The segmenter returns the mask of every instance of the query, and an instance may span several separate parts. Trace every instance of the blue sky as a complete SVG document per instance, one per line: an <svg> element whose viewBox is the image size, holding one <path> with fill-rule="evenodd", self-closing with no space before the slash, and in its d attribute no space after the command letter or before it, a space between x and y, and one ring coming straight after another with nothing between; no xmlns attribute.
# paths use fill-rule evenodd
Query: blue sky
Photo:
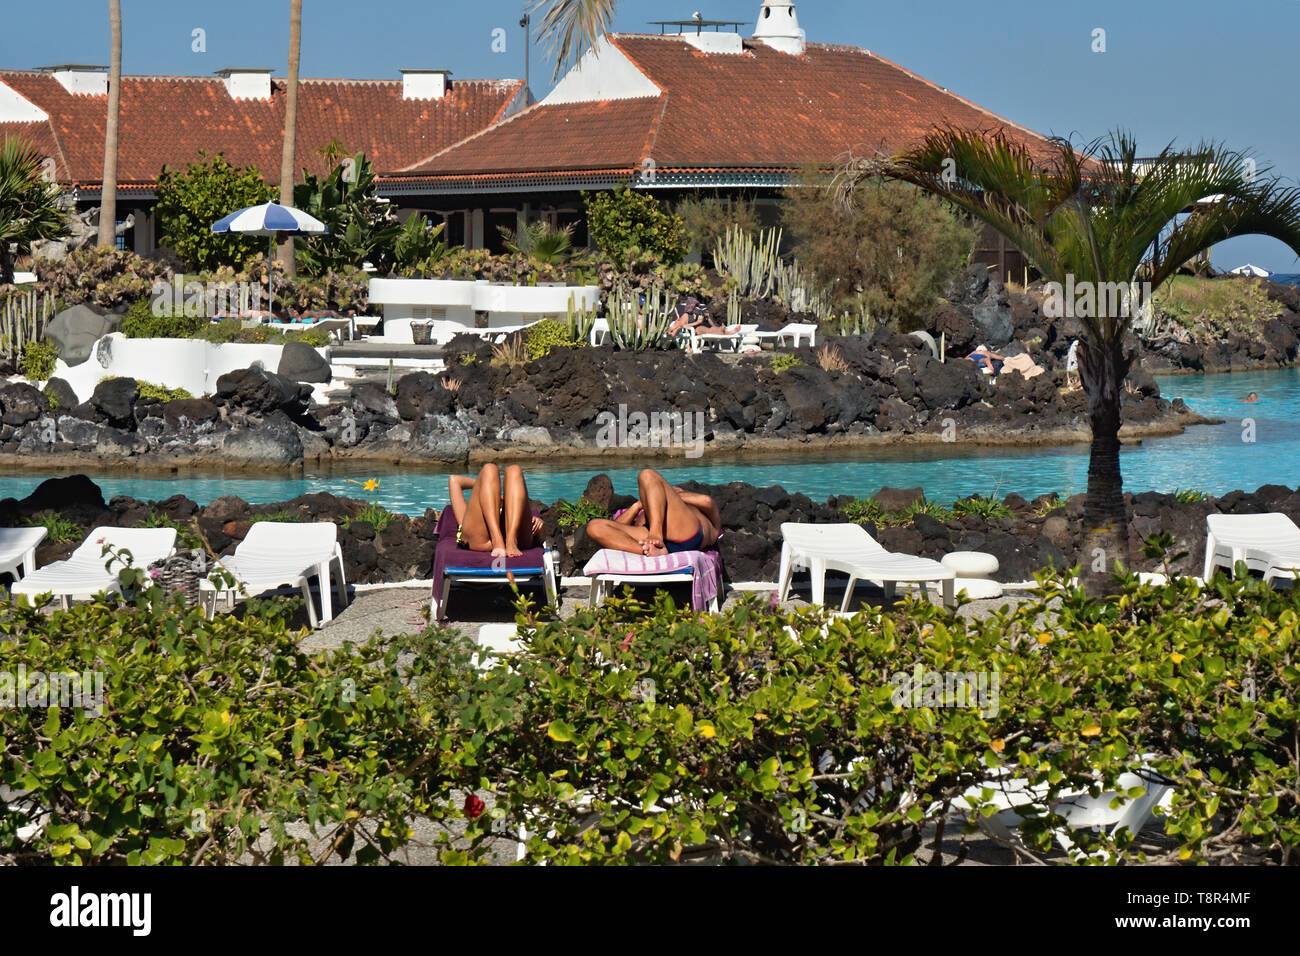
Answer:
<svg viewBox="0 0 1300 956"><path fill-rule="evenodd" d="M797 0L797 11L810 40L863 46L1022 124L1046 133L1090 139L1118 126L1135 132L1144 151L1211 138L1243 150L1293 183L1300 175L1300 125L1296 121L1300 0L1258 0L1250 5L1194 0L1097 0L1085 6L1045 0L925 0L902 6L864 0ZM448 68L461 78L523 76L523 41L518 22L524 5L517 0L304 0L303 74L308 76L395 77L401 67ZM284 67L288 30L288 0L124 0L124 70L133 73L207 74L226 65ZM0 43L0 67L25 68L55 63L107 61L107 2L103 0L48 0L44 3L6 3ZM614 28L627 32L646 30L649 20L688 17L698 9L708 18L741 20L750 34L761 0L621 0ZM1300 263L1283 244L1258 236L1226 243L1215 251L1215 264L1228 268L1249 260L1275 271L1300 272ZM549 87L552 67L545 50L533 48L532 86L539 96ZM507 30L506 53L493 53L493 29ZM206 53L193 52L193 29L206 30ZM1094 30L1105 30L1105 52L1092 52Z"/></svg>

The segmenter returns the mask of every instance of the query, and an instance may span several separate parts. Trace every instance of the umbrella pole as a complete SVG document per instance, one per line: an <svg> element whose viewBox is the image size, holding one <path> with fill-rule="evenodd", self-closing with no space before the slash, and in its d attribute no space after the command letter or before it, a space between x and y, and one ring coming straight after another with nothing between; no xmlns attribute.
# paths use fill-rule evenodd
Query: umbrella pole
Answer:
<svg viewBox="0 0 1300 956"><path fill-rule="evenodd" d="M274 254L274 233L268 236L268 321L274 321L273 304L273 276Z"/></svg>

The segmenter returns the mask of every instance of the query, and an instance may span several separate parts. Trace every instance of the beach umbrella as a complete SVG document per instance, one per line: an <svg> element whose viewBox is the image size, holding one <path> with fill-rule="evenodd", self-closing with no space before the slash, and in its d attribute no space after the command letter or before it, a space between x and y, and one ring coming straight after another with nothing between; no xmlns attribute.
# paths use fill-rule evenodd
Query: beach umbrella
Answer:
<svg viewBox="0 0 1300 956"><path fill-rule="evenodd" d="M213 233L233 233L268 236L268 311L273 312L273 282L274 238L277 234L296 235L319 235L328 233L327 227L320 221L300 210L290 206L283 206L274 201L238 210L228 215L210 226Z"/></svg>

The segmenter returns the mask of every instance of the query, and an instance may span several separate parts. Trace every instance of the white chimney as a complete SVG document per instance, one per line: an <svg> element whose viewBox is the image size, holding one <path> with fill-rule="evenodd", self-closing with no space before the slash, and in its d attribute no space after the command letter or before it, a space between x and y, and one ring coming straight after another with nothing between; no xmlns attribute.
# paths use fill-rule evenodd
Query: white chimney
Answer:
<svg viewBox="0 0 1300 956"><path fill-rule="evenodd" d="M69 64L44 68L72 95L107 96L109 79L107 67L91 65Z"/></svg>
<svg viewBox="0 0 1300 956"><path fill-rule="evenodd" d="M272 93L271 75L273 70L256 68L227 68L216 71L216 75L223 77L229 96L233 99L247 99L270 100Z"/></svg>
<svg viewBox="0 0 1300 956"><path fill-rule="evenodd" d="M451 71L439 69L435 70L413 69L415 70L401 70L404 99L442 99L447 92Z"/></svg>
<svg viewBox="0 0 1300 956"><path fill-rule="evenodd" d="M754 38L774 49L792 55L801 55L806 47L804 31L800 29L792 0L765 0L761 8Z"/></svg>

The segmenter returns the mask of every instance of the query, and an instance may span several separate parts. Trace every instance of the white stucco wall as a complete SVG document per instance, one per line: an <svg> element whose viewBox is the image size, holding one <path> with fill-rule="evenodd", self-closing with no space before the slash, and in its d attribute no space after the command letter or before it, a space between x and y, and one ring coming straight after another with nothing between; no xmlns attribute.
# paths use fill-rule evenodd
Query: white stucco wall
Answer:
<svg viewBox="0 0 1300 956"><path fill-rule="evenodd" d="M55 376L67 380L81 402L88 400L99 382L109 377L130 377L142 382L185 389L197 397L215 392L217 378L228 372L249 367L257 362L272 373L278 368L283 346L234 343L216 344L194 339L130 339L119 333L113 333L98 341L90 358L79 365L70 367L57 359ZM328 361L329 349L316 349Z"/></svg>
<svg viewBox="0 0 1300 956"><path fill-rule="evenodd" d="M541 103L547 105L659 96L663 91L643 73L606 37L601 37L570 72L565 75Z"/></svg>
<svg viewBox="0 0 1300 956"><path fill-rule="evenodd" d="M410 325L414 321L429 321L419 312L430 308L445 310L445 317L434 321L432 332L434 343L443 344L459 333L474 330L477 311L487 313L487 329L531 324L547 316L561 317L566 315L571 295L576 308L594 309L599 301L599 288L595 286L528 286L496 285L483 280L371 279L369 293L371 305L382 305L384 318L383 342L408 343L413 341Z"/></svg>

